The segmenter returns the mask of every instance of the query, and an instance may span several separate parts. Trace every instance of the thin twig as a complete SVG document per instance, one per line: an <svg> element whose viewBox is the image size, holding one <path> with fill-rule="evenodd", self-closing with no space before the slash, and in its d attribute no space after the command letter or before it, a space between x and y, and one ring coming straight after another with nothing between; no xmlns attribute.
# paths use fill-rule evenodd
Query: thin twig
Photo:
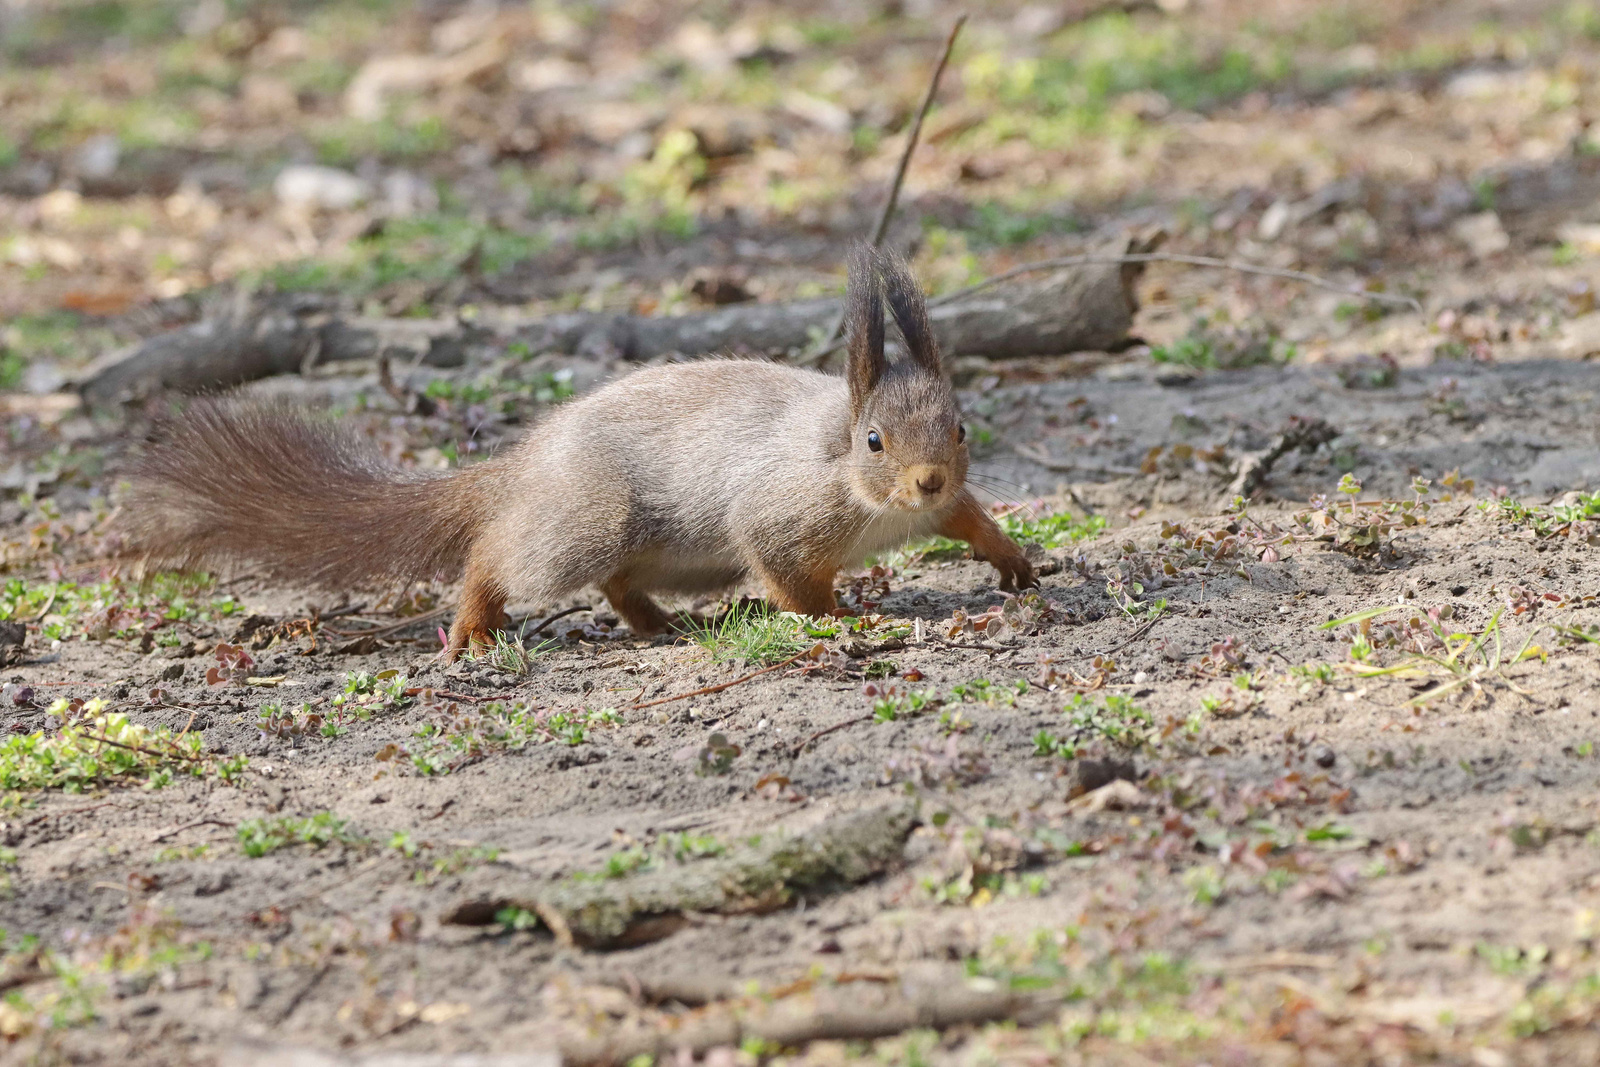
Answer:
<svg viewBox="0 0 1600 1067"><path fill-rule="evenodd" d="M1163 262L1226 270L1296 281L1351 296L1408 307L1420 313L1423 309L1419 301L1411 297L1348 287L1308 272L1279 268L1220 258L1179 253L1147 252L1116 255L1088 254L1053 258L1022 264L967 287L928 301L929 308L953 303L1014 277L1041 271L1088 265L1114 265Z"/></svg>
<svg viewBox="0 0 1600 1067"><path fill-rule="evenodd" d="M522 634L531 633L537 636L545 627L562 618L578 613L591 610L590 605L579 605L552 614L542 620L537 626L533 627L531 631L527 629L525 625L519 629L519 638Z"/></svg>
<svg viewBox="0 0 1600 1067"><path fill-rule="evenodd" d="M1128 637L1123 641L1107 651L1095 654L1102 657L1109 656L1120 651L1149 632L1166 615L1163 614L1141 625Z"/></svg>
<svg viewBox="0 0 1600 1067"><path fill-rule="evenodd" d="M948 36L943 50L933 71L924 97L909 129L907 141L901 155L885 201L881 209L869 243L874 249L881 245L894 214L911 159L920 139L920 133L926 116L932 105L958 36L969 16L964 13L958 16ZM842 308L824 338L826 345L812 357L819 360L838 348L836 342L844 329L845 313Z"/></svg>
<svg viewBox="0 0 1600 1067"><path fill-rule="evenodd" d="M783 661L755 671L731 681L698 689L694 691L642 703L635 703L627 706L628 710L635 710L719 692L743 683L791 664L813 652L811 647Z"/></svg>
<svg viewBox="0 0 1600 1067"><path fill-rule="evenodd" d="M345 631L324 627L324 632L341 637L354 637L381 636L407 628L415 624L445 615L453 609L450 604L406 618L398 622L365 630L353 631Z"/></svg>
<svg viewBox="0 0 1600 1067"><path fill-rule="evenodd" d="M191 762L204 762L203 757L194 756L175 751L163 752L133 745L124 744L96 734L85 732L85 737L111 746L163 759L181 759Z"/></svg>
<svg viewBox="0 0 1600 1067"><path fill-rule="evenodd" d="M30 619L21 620L25 622L40 622L49 612L56 600L59 590L59 583L52 583L51 592L44 605L38 613Z"/></svg>
<svg viewBox="0 0 1600 1067"><path fill-rule="evenodd" d="M157 843L186 830L206 825L213 825L226 828L233 828L238 825L234 822L211 817L205 817L157 832L149 838L150 843Z"/></svg>
<svg viewBox="0 0 1600 1067"><path fill-rule="evenodd" d="M796 747L791 754L791 758L797 758L808 747L814 742L824 736L851 726L870 721L875 717L869 714L847 720L829 727L816 731Z"/></svg>
<svg viewBox="0 0 1600 1067"><path fill-rule="evenodd" d="M957 39L968 17L964 12L956 19L949 33L939 60L933 72L924 97L910 128L907 143L898 162L888 197L882 208L870 241L873 247L879 246L885 236L895 210L909 164L920 137L920 133L926 116L936 96L939 85L952 53Z"/></svg>

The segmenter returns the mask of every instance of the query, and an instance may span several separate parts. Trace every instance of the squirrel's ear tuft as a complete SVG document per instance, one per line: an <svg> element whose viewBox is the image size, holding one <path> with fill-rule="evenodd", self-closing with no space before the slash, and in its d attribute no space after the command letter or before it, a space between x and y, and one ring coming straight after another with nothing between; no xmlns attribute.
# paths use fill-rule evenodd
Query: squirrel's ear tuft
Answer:
<svg viewBox="0 0 1600 1067"><path fill-rule="evenodd" d="M853 413L858 415L885 371L883 302L881 297L879 257L870 246L863 244L853 248L849 258L846 303L846 324L848 336L847 376Z"/></svg>
<svg viewBox="0 0 1600 1067"><path fill-rule="evenodd" d="M878 256L883 278L883 285L889 308L905 341L908 358L921 369L931 374L942 375L943 371L940 355L928 318L926 302L919 285L904 259L892 252L883 252Z"/></svg>

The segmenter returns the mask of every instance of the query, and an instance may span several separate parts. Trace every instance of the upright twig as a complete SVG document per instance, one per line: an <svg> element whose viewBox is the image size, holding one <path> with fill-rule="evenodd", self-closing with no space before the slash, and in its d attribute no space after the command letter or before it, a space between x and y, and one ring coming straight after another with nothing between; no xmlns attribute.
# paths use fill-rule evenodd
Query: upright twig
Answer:
<svg viewBox="0 0 1600 1067"><path fill-rule="evenodd" d="M875 248L881 245L896 209L910 161L920 139L920 133L926 116L936 96L939 85L960 32L969 17L964 13L958 16L950 31L939 59L933 71L925 94L910 126L906 143L899 159L893 179L870 238L870 245ZM819 359L834 351L844 326L845 315L842 309L824 338L824 345L811 358Z"/></svg>
<svg viewBox="0 0 1600 1067"><path fill-rule="evenodd" d="M912 155L918 143L925 118L932 105L958 36L969 16L964 13L958 16L949 33L939 60L932 74L927 90L913 121L885 202L876 223L870 242L875 248L881 244L893 216Z"/></svg>

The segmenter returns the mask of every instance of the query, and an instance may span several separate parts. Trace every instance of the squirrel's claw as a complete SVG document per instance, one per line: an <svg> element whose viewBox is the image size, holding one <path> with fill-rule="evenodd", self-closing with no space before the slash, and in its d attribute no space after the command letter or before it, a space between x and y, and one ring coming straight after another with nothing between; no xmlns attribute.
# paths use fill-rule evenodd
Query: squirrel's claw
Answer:
<svg viewBox="0 0 1600 1067"><path fill-rule="evenodd" d="M1002 591L1016 593L1023 589L1039 587L1039 582L1030 562L1020 552L1013 556L990 560L1000 576L999 587Z"/></svg>

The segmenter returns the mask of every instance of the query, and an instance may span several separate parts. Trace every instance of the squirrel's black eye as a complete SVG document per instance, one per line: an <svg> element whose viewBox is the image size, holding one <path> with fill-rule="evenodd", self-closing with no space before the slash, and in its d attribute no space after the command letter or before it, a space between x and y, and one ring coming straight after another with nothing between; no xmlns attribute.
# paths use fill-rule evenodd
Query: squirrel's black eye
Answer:
<svg viewBox="0 0 1600 1067"><path fill-rule="evenodd" d="M958 444L964 442L966 435L966 430L964 424L959 424L957 431L957 440Z"/></svg>
<svg viewBox="0 0 1600 1067"><path fill-rule="evenodd" d="M867 436L867 443L870 450L874 452L881 452L883 448L881 437L876 430L870 430Z"/></svg>

